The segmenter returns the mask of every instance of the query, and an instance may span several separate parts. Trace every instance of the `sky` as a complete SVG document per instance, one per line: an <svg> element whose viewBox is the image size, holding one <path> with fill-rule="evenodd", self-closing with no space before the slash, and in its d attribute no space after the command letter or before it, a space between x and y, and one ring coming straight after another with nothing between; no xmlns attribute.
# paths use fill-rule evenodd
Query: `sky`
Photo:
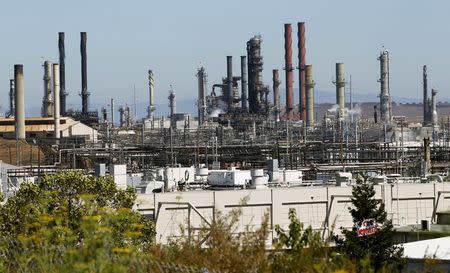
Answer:
<svg viewBox="0 0 450 273"><path fill-rule="evenodd" d="M428 69L429 87L438 89L440 98L450 98L450 1L382 0L301 1L229 0L225 1L203 0L168 0L164 1L142 0L79 0L75 1L61 0L1 0L0 19L0 113L8 109L9 79L13 77L13 64L24 64L26 108L40 107L43 95L43 60L58 61L58 32L65 32L66 60L66 88L69 93L68 107L81 108L80 88L81 84L79 43L81 30L87 32L88 78L88 88L91 93L91 102L97 105L107 105L112 96L118 104L133 104L135 91L137 102L148 101L147 70L153 68L155 75L155 99L157 104L167 105L168 90L171 84L179 100L191 100L197 96L197 80L195 76L198 67L205 66L208 76L208 90L226 74L226 55L234 56L233 70L236 75L240 74L239 55L245 55L246 41L256 34L262 35L263 40L262 49L264 60L263 80L271 86L272 69L280 68L281 88L284 89L284 51L283 24L293 23L293 61L297 66L296 35L296 22L306 21L307 64L313 64L314 78L318 90L334 90L333 79L336 62L344 62L347 80L352 74L352 84L355 95L377 93L379 89L379 66L377 58L383 46L391 53L391 92L393 96L421 99L421 66L427 63ZM296 72L294 86L298 86L298 76Z"/></svg>

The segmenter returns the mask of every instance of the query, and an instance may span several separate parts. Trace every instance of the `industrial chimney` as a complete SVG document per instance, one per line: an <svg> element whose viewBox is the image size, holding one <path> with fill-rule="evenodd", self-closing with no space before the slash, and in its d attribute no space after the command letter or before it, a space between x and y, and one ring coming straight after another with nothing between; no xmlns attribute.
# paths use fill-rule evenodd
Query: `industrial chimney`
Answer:
<svg viewBox="0 0 450 273"><path fill-rule="evenodd" d="M344 64L342 63L336 63L336 81L334 82L336 86L336 103L338 106L338 117L343 117L343 113L345 106L345 86L346 84L344 76Z"/></svg>
<svg viewBox="0 0 450 273"><path fill-rule="evenodd" d="M23 64L15 64L14 67L14 71L15 93L15 112L16 134L16 139L23 140L26 138L25 125L25 117L24 94L24 83Z"/></svg>
<svg viewBox="0 0 450 273"><path fill-rule="evenodd" d="M81 39L80 45L81 57L81 73L82 89L81 93L82 101L82 111L83 115L87 115L87 114L89 110L89 99L90 93L88 92L87 83L87 53L86 48L87 40L87 36L86 32L82 32L80 33Z"/></svg>
<svg viewBox="0 0 450 273"><path fill-rule="evenodd" d="M53 81L54 101L54 107L53 111L54 115L54 135L55 139L59 139L60 137L60 77L59 79L60 73L59 74L60 70L59 64L55 63L53 65Z"/></svg>
<svg viewBox="0 0 450 273"><path fill-rule="evenodd" d="M299 68L299 112L301 120L305 120L306 114L306 102L305 79L305 72L306 56L306 52L305 29L305 22L298 22L298 57L299 65L298 70Z"/></svg>
<svg viewBox="0 0 450 273"><path fill-rule="evenodd" d="M314 85L312 65L306 65L305 68L305 76L306 98L306 126L309 127L314 127Z"/></svg>
<svg viewBox="0 0 450 273"><path fill-rule="evenodd" d="M285 59L286 87L286 118L290 121L293 117L293 76L292 53L292 28L291 24L285 24L284 27L285 49Z"/></svg>
<svg viewBox="0 0 450 273"><path fill-rule="evenodd" d="M67 95L65 87L65 36L64 32L59 32L58 46L59 50L59 67L60 89L60 113L61 115L65 115L66 111L66 99Z"/></svg>

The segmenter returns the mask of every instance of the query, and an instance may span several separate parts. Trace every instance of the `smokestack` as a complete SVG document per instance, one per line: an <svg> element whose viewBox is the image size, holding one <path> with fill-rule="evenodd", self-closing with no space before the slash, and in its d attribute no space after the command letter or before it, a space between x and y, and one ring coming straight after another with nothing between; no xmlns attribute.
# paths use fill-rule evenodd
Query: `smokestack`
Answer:
<svg viewBox="0 0 450 273"><path fill-rule="evenodd" d="M345 84L346 84L344 76L344 64L342 63L336 63L336 79L335 83L336 87L336 103L338 106L338 116L341 117L343 116L343 110L345 107Z"/></svg>
<svg viewBox="0 0 450 273"><path fill-rule="evenodd" d="M279 77L279 73L278 69L273 69L273 99L275 111L275 120L279 121L280 105L280 99L279 88L280 82Z"/></svg>
<svg viewBox="0 0 450 273"><path fill-rule="evenodd" d="M231 110L233 103L233 82L232 63L232 56L227 56L227 88L226 97L228 108L228 110Z"/></svg>
<svg viewBox="0 0 450 273"><path fill-rule="evenodd" d="M246 56L241 56L241 103L242 111L246 113L248 112L247 95L247 70L246 72L247 66L247 61Z"/></svg>
<svg viewBox="0 0 450 273"><path fill-rule="evenodd" d="M23 64L15 64L14 67L14 71L15 93L15 111L16 135L16 139L23 140L26 138L25 127L25 117L24 94L24 83Z"/></svg>
<svg viewBox="0 0 450 273"><path fill-rule="evenodd" d="M175 92L171 89L169 95L168 100L169 98L170 116L170 126L172 130L176 130L176 121L175 117L176 109Z"/></svg>
<svg viewBox="0 0 450 273"><path fill-rule="evenodd" d="M52 98L51 74L51 69L52 71L51 65L52 65L49 61L45 61L43 67L44 65L44 78L43 76L44 84L44 93L41 112L41 116L44 117L49 117L53 116L53 108L54 98Z"/></svg>
<svg viewBox="0 0 450 273"><path fill-rule="evenodd" d="M148 70L149 89L149 100L148 115L147 117L151 119L153 118L153 113L155 109L154 102L154 75L152 70Z"/></svg>
<svg viewBox="0 0 450 273"><path fill-rule="evenodd" d="M110 107L111 115L110 113L111 119L111 126L113 129L114 125L114 112L115 114L114 100L112 97L110 100Z"/></svg>
<svg viewBox="0 0 450 273"><path fill-rule="evenodd" d="M380 86L380 120L384 123L390 123L392 114L391 103L390 91L389 80L389 54L387 50L383 50L380 55L378 59L380 62L380 80L379 78Z"/></svg>
<svg viewBox="0 0 450 273"><path fill-rule="evenodd" d="M432 89L432 96L431 100L432 102L432 124L433 126L437 126L438 124L437 105L436 96L438 92L434 89Z"/></svg>
<svg viewBox="0 0 450 273"><path fill-rule="evenodd" d="M13 117L15 114L15 84L14 79L10 79L10 84L9 101L9 110L10 108L8 115L9 117Z"/></svg>
<svg viewBox="0 0 450 273"><path fill-rule="evenodd" d="M204 123L206 114L206 103L205 96L206 74L205 69L206 68L203 67L199 68L197 73L198 83L198 124L201 125Z"/></svg>
<svg viewBox="0 0 450 273"><path fill-rule="evenodd" d="M306 52L305 29L305 22L298 22L298 45L299 77L299 112L301 120L306 120L306 101L305 78L305 72L306 56Z"/></svg>
<svg viewBox="0 0 450 273"><path fill-rule="evenodd" d="M80 47L81 55L81 68L82 90L81 94L82 98L82 112L83 114L87 114L89 110L89 97L90 93L88 92L87 85L87 53L86 48L87 40L87 36L86 32L82 32L80 33L81 37Z"/></svg>
<svg viewBox="0 0 450 273"><path fill-rule="evenodd" d="M427 67L425 64L423 67L423 124L424 126L429 124L430 122L430 116L428 98L427 79Z"/></svg>
<svg viewBox="0 0 450 273"><path fill-rule="evenodd" d="M291 24L285 24L284 27L285 49L285 55L286 85L286 118L290 121L293 117L293 76L292 53L292 28Z"/></svg>
<svg viewBox="0 0 450 273"><path fill-rule="evenodd" d="M60 73L59 74L60 70L59 64L55 63L53 65L53 81L54 101L54 110L53 108L54 116L54 135L55 139L59 139L60 137L60 77L59 79Z"/></svg>
<svg viewBox="0 0 450 273"><path fill-rule="evenodd" d="M306 98L306 123L307 127L314 127L314 85L312 65L306 65L305 68L305 76Z"/></svg>
<svg viewBox="0 0 450 273"><path fill-rule="evenodd" d="M60 89L60 113L61 115L65 115L66 111L66 97L67 95L65 87L65 36L64 32L59 32L58 46L59 50L59 67Z"/></svg>

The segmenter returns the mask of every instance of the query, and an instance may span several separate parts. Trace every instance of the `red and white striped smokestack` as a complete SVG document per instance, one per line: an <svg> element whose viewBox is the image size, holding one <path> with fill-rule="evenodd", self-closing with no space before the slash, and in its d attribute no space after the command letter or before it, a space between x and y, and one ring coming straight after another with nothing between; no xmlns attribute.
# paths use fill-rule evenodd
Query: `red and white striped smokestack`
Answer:
<svg viewBox="0 0 450 273"><path fill-rule="evenodd" d="M306 99L305 76L306 53L305 40L305 22L298 22L298 46L299 78L299 112L301 120L306 120Z"/></svg>
<svg viewBox="0 0 450 273"><path fill-rule="evenodd" d="M286 119L291 120L293 117L293 75L292 52L292 24L285 24L284 27L285 49L285 57L286 89Z"/></svg>

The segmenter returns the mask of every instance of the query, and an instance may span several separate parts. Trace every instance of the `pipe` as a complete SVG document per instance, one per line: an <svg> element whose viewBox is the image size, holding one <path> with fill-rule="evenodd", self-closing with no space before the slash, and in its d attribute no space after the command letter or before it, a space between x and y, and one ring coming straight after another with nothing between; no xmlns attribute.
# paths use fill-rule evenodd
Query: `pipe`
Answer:
<svg viewBox="0 0 450 273"><path fill-rule="evenodd" d="M306 55L306 51L305 28L305 22L298 22L298 45L299 77L299 112L301 121L306 119L306 101L305 78L305 73Z"/></svg>
<svg viewBox="0 0 450 273"><path fill-rule="evenodd" d="M115 110L114 107L115 109L114 104L114 100L112 97L110 100L110 110L111 114L110 112L111 120L111 126L113 129L114 125L114 114Z"/></svg>
<svg viewBox="0 0 450 273"><path fill-rule="evenodd" d="M148 77L149 83L148 81L149 87L149 100L148 115L147 117L151 119L153 118L153 113L155 109L154 100L154 75L152 70L148 70Z"/></svg>
<svg viewBox="0 0 450 273"><path fill-rule="evenodd" d="M53 108L54 116L54 135L55 139L59 139L60 137L60 77L59 79L60 73L60 69L59 64L55 63L53 65L53 81L54 101L54 110Z"/></svg>
<svg viewBox="0 0 450 273"><path fill-rule="evenodd" d="M25 140L26 136L25 129L25 117L24 94L24 81L23 64L15 64L14 67L14 71L15 93L15 112L16 134L16 139Z"/></svg>
<svg viewBox="0 0 450 273"><path fill-rule="evenodd" d="M433 126L437 126L438 124L437 105L436 96L438 92L434 89L432 89L432 96L431 100L432 110L431 112L432 116L432 124Z"/></svg>
<svg viewBox="0 0 450 273"><path fill-rule="evenodd" d="M9 117L13 117L15 114L15 83L14 79L10 79L10 84L9 101L9 110L10 108L8 115Z"/></svg>
<svg viewBox="0 0 450 273"><path fill-rule="evenodd" d="M52 98L51 74L52 67L51 69L52 65L50 61L45 61L43 67L44 65L44 75L43 79L44 83L44 94L42 103L41 116L44 117L49 117L53 116L53 110L54 98Z"/></svg>
<svg viewBox="0 0 450 273"><path fill-rule="evenodd" d="M292 53L292 24L285 24L284 27L285 49L285 60L286 82L286 119L291 120L293 117L293 76Z"/></svg>
<svg viewBox="0 0 450 273"><path fill-rule="evenodd" d="M232 63L232 56L227 56L227 80L226 81L227 87L226 91L227 90L225 98L228 106L228 110L232 110L231 109L233 105L233 82Z"/></svg>
<svg viewBox="0 0 450 273"><path fill-rule="evenodd" d="M86 115L88 113L89 109L89 97L90 93L88 92L87 85L87 51L86 53L87 36L86 32L82 32L80 33L81 37L80 47L81 57L81 70L82 86L82 90L81 94L82 98L82 113Z"/></svg>
<svg viewBox="0 0 450 273"><path fill-rule="evenodd" d="M247 66L247 57L245 56L241 56L241 104L242 110L245 114L246 113L248 112L247 95L247 70L246 72Z"/></svg>
<svg viewBox="0 0 450 273"><path fill-rule="evenodd" d="M279 73L278 69L273 69L273 98L275 114L275 120L279 121L280 105L280 99L279 88L280 82L279 77Z"/></svg>
<svg viewBox="0 0 450 273"><path fill-rule="evenodd" d="M314 127L314 86L315 84L313 78L313 69L312 65L306 65L305 68L305 76L306 98L306 123L307 127Z"/></svg>
<svg viewBox="0 0 450 273"><path fill-rule="evenodd" d="M338 106L338 116L341 117L343 116L343 110L345 107L345 86L346 84L344 76L344 64L342 63L336 63L336 79L335 83L336 87L336 103Z"/></svg>
<svg viewBox="0 0 450 273"><path fill-rule="evenodd" d="M60 113L61 115L65 115L66 111L66 99L67 95L65 85L65 36L64 32L59 32L58 46L59 50L59 67L60 89Z"/></svg>

